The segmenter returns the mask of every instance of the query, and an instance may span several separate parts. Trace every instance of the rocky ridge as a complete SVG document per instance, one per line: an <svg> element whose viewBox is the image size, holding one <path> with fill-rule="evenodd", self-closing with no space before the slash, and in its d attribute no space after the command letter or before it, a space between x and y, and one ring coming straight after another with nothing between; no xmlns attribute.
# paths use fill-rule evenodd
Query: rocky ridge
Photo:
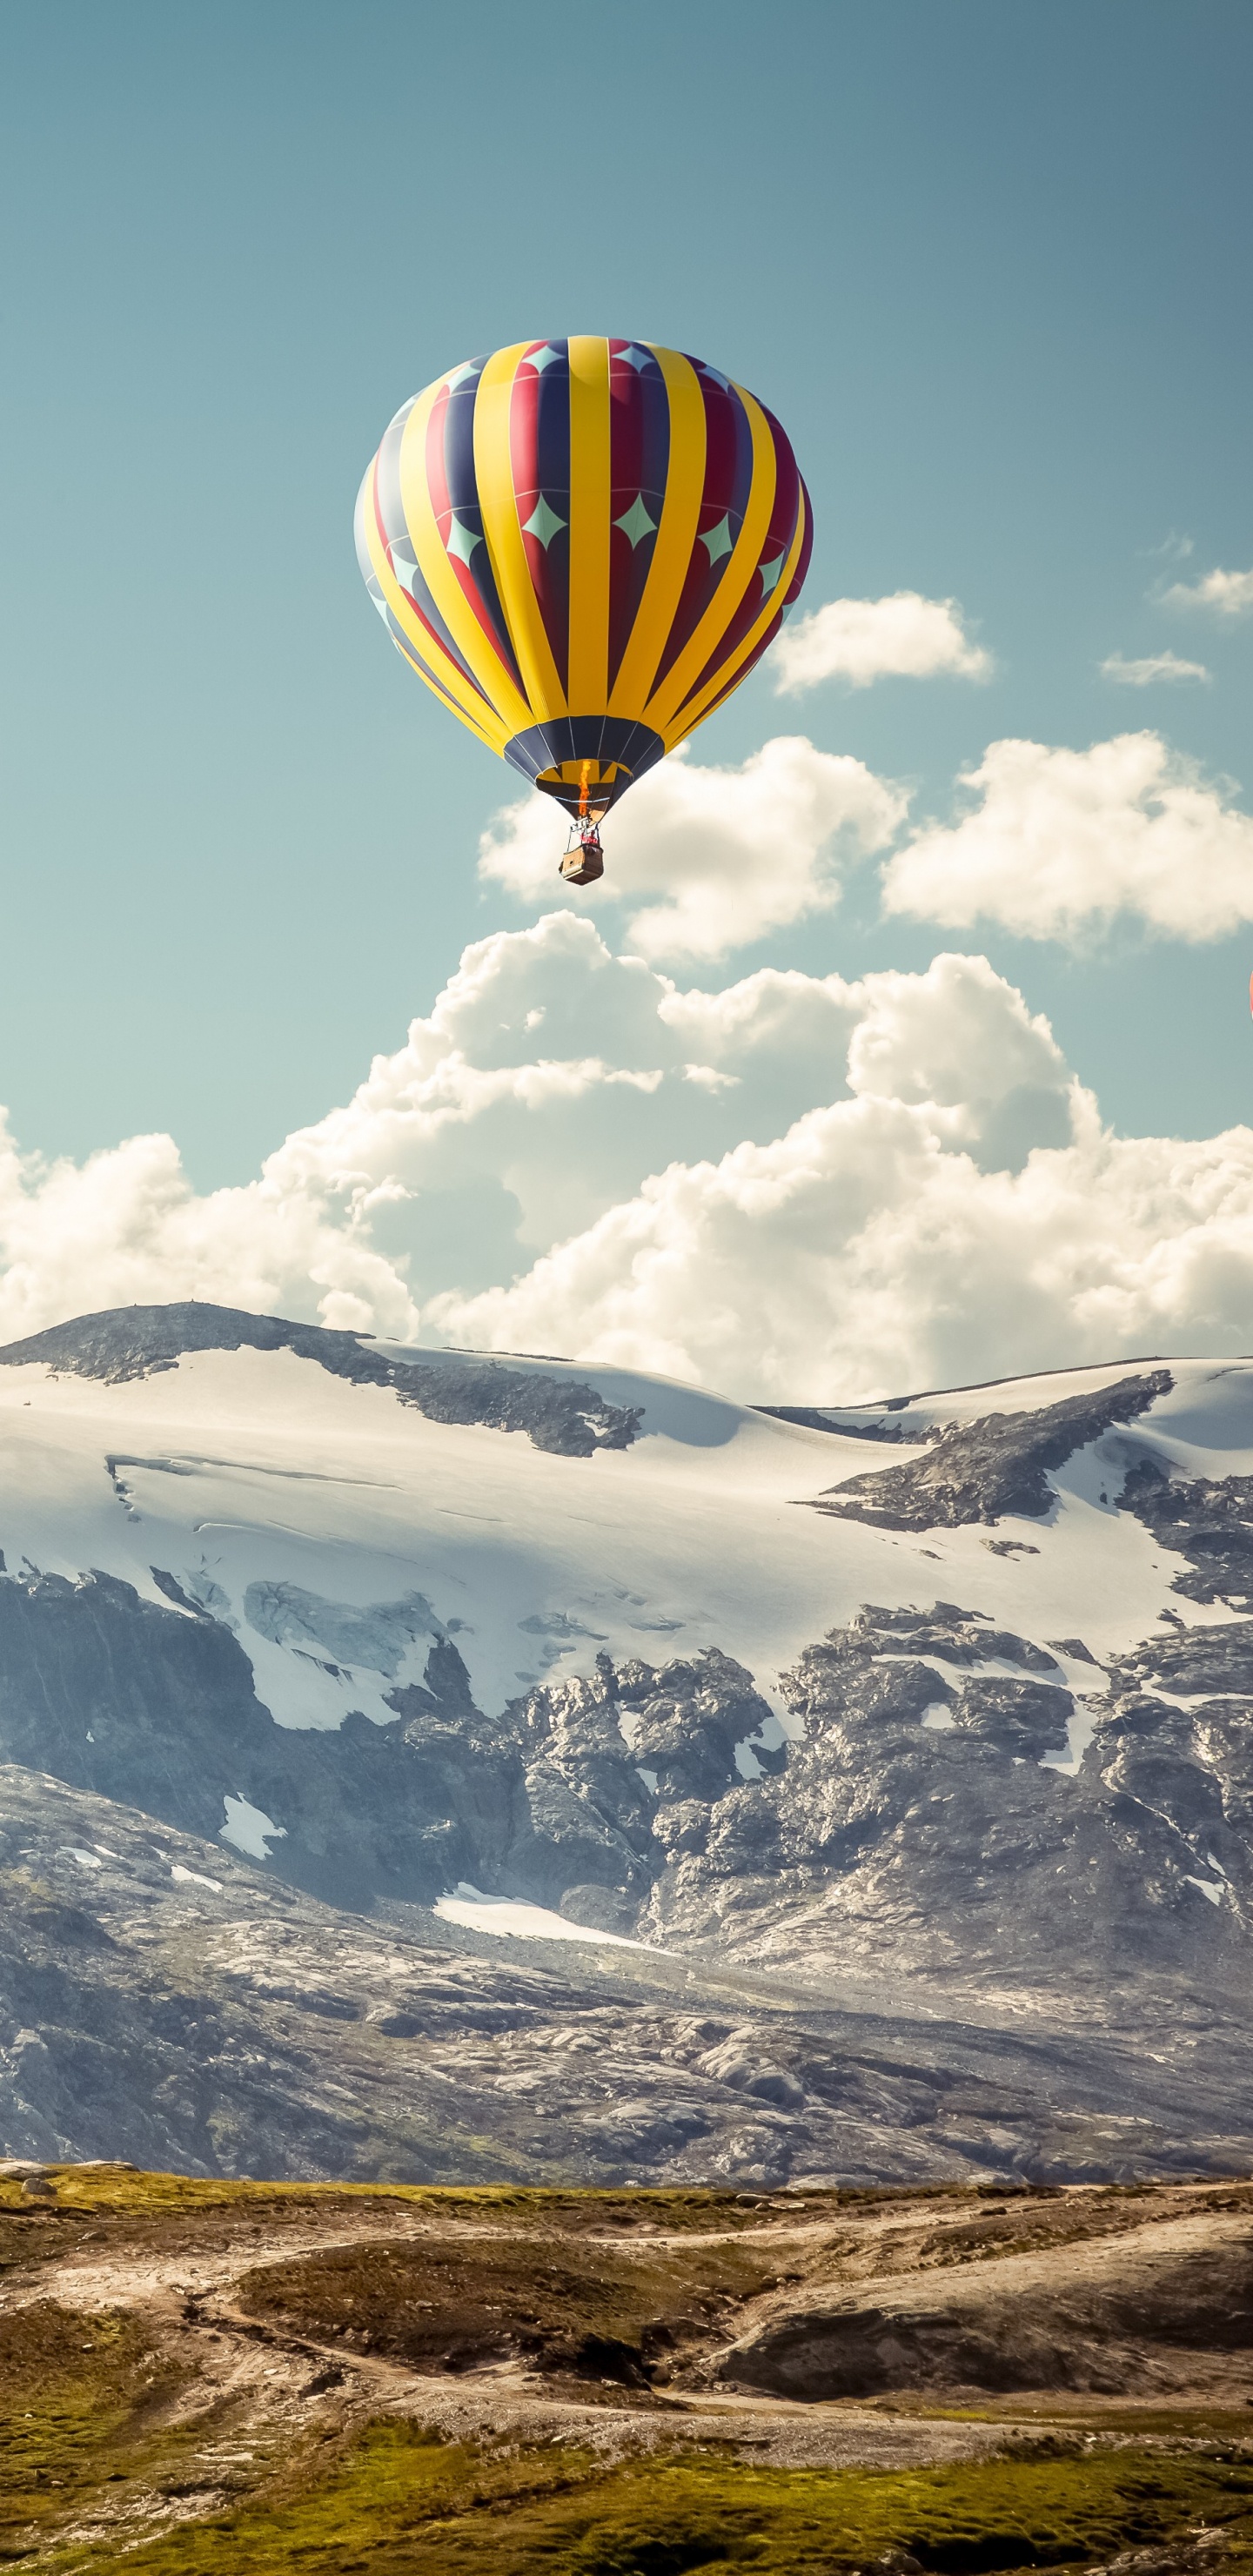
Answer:
<svg viewBox="0 0 1253 2576"><path fill-rule="evenodd" d="M992 1413L940 1433L922 1458L849 1479L816 1501L813 1508L860 1517L884 1527L920 1532L976 1522L992 1524L1007 1516L1039 1519L1054 1507L1055 1497L1047 1481L1048 1471L1064 1467L1077 1451L1093 1444L1113 1426L1133 1420L1174 1387L1170 1371L1160 1368L1100 1390L1085 1391L1027 1413Z"/></svg>
<svg viewBox="0 0 1253 2576"><path fill-rule="evenodd" d="M272 1875L336 1905L430 1904L458 1883L554 1908L576 1924L803 1968L836 1943L843 1964L1043 1987L1071 1998L1154 1973L1196 1975L1237 1993L1246 1975L1253 1889L1253 1620L1198 1631L1172 1627L1111 1665L1098 1729L1072 1685L1081 1639L1049 1651L949 1602L922 1611L870 1606L807 1650L781 1681L791 1741L745 1668L717 1650L659 1665L600 1657L594 1674L535 1686L493 1719L476 1707L455 1641L432 1641L422 1684L394 1688L387 1725L350 1714L336 1732L284 1730L268 1718L240 1643L212 1616L144 1603L131 1587L102 1575L14 1577L0 1584L0 1753L207 1839L232 1800L272 1826L259 1855Z"/></svg>
<svg viewBox="0 0 1253 2576"><path fill-rule="evenodd" d="M107 1310L55 1327L0 1348L0 1366L23 1367L32 1362L109 1385L124 1385L176 1367L181 1358L195 1351L292 1351L353 1384L385 1387L433 1421L527 1433L536 1447L562 1456L589 1457L597 1448L628 1448L637 1433L635 1410L606 1403L593 1387L576 1378L520 1370L472 1355L430 1355L427 1363L391 1358L365 1336L188 1301L169 1305Z"/></svg>

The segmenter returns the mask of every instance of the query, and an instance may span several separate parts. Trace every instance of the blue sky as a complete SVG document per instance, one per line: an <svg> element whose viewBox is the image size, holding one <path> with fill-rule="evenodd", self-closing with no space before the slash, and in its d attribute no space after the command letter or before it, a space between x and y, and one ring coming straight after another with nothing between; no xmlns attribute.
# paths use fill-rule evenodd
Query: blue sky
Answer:
<svg viewBox="0 0 1253 2576"><path fill-rule="evenodd" d="M857 0L503 6L215 0L213 9L45 0L0 22L0 185L7 256L0 527L5 977L0 1086L23 1146L79 1156L138 1131L170 1130L198 1187L243 1180L289 1129L330 1109L433 999L467 940L528 918L504 888L476 880L477 838L513 788L509 775L441 713L388 650L356 574L349 523L358 476L397 403L457 358L525 333L608 328L706 354L768 398L789 429L814 496L818 539L807 597L955 596L998 667L987 685L897 679L780 702L765 668L697 738L698 760L738 764L770 734L796 730L914 788L918 813L949 814L955 773L1006 734L1074 748L1149 724L1207 769L1253 783L1247 716L1253 620L1207 623L1153 603L1167 583L1253 560L1248 466L1251 16L1244 2ZM977 946L1051 1018L1066 1054L1124 1132L1203 1136L1248 1114L1253 1082L1246 990L1253 932L1190 946L1123 928L1079 947L878 919L868 881L839 908L742 950L734 967L922 968L940 944ZM1169 648L1207 663L1210 686L1118 690L1097 666Z"/></svg>

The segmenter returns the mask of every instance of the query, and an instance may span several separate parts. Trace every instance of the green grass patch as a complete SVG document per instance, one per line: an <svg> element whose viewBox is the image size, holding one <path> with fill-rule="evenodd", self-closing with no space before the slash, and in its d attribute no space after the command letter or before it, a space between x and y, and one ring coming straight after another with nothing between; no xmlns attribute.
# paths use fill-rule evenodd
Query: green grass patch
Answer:
<svg viewBox="0 0 1253 2576"><path fill-rule="evenodd" d="M672 2232L701 2232L756 2225L786 2205L759 2195L709 2190L526 2188L510 2185L457 2185L283 2181L196 2177L134 2170L121 2165L46 2167L55 2198L49 2210L104 2215L184 2215L217 2210L260 2215L280 2207L389 2202L436 2209L443 2214L534 2224L536 2219L582 2232L605 2227L650 2227ZM32 2202L18 2180L0 2177L0 2212L32 2213ZM838 2206L839 2192L805 2195L804 2215L813 2216L816 2202Z"/></svg>
<svg viewBox="0 0 1253 2576"><path fill-rule="evenodd" d="M102 2490L150 2471L156 2457L171 2450L163 2415L180 2382L150 2346L142 2326L122 2311L82 2314L45 2300L8 2312L0 2321L0 2563L20 2558L91 2506Z"/></svg>
<svg viewBox="0 0 1253 2576"><path fill-rule="evenodd" d="M990 2395L979 2405L962 2405L904 2391L897 2395L850 2401L860 2410L863 2405L875 2413L916 2421L972 2422L1055 2430L1069 2435L1138 2436L1166 2443L1174 2440L1253 2448L1253 2400L1209 2404L1166 2400L1138 2403L1133 2399L1061 2394L1054 2398Z"/></svg>
<svg viewBox="0 0 1253 2576"><path fill-rule="evenodd" d="M996 2459L915 2473L784 2470L741 2466L718 2454L643 2460L607 2470L583 2452L548 2445L513 2454L439 2442L418 2428L393 2420L371 2425L347 2453L311 2445L290 2463L282 2491L122 2553L110 2543L50 2562L67 2573L125 2564L140 2576L443 2576L667 2576L752 2569L760 2576L834 2576L896 2548L910 2551L933 2576L993 2576L993 2572L1089 2565L1204 2524L1230 2526L1243 2560L1253 2512L1253 2465L1125 2450L1046 2459Z"/></svg>

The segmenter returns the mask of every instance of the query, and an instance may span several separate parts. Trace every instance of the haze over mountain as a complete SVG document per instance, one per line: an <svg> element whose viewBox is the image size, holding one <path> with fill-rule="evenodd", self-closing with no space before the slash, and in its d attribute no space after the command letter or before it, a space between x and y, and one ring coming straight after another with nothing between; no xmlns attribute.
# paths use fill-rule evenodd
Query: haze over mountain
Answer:
<svg viewBox="0 0 1253 2576"><path fill-rule="evenodd" d="M1253 1886L1253 1365L1148 1360L859 1408L762 1411L630 1371L419 1349L200 1304L91 1315L0 1351L0 1735L4 1905L2 2147L12 2156L119 2154L201 2170L765 2179L996 2172L1099 2177L1247 2161L1249 1897Z"/></svg>

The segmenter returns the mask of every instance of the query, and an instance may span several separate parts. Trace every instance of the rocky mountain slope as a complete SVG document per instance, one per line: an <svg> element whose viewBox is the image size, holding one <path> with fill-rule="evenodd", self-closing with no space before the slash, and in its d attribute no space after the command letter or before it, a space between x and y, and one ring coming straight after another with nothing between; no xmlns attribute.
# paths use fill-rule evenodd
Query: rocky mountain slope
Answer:
<svg viewBox="0 0 1253 2576"><path fill-rule="evenodd" d="M670 2177L1159 2171L1248 2159L1247 2000L1253 1845L1253 1366L1153 1361L859 1408L766 1414L626 1371L428 1351L195 1305L91 1316L0 1352L0 1859L6 1896L0 2134L13 2154L126 2153L197 2169L461 2173Z"/></svg>
<svg viewBox="0 0 1253 2576"><path fill-rule="evenodd" d="M1253 2062L1242 2025L1200 2001L1182 2008L1172 2043L1146 2056L1136 2034L949 2012L862 1983L836 2002L779 1977L753 1977L649 1949L495 1938L414 1907L380 1904L364 1916L326 1907L248 1863L119 1806L9 1767L0 1770L0 1998L5 2149L24 2159L119 2155L167 2169L452 2183L520 2179L551 2185L729 2182L762 2186L834 2176L847 2183L1004 2177L1050 2184L1143 2173L1229 2172L1253 2155Z"/></svg>

